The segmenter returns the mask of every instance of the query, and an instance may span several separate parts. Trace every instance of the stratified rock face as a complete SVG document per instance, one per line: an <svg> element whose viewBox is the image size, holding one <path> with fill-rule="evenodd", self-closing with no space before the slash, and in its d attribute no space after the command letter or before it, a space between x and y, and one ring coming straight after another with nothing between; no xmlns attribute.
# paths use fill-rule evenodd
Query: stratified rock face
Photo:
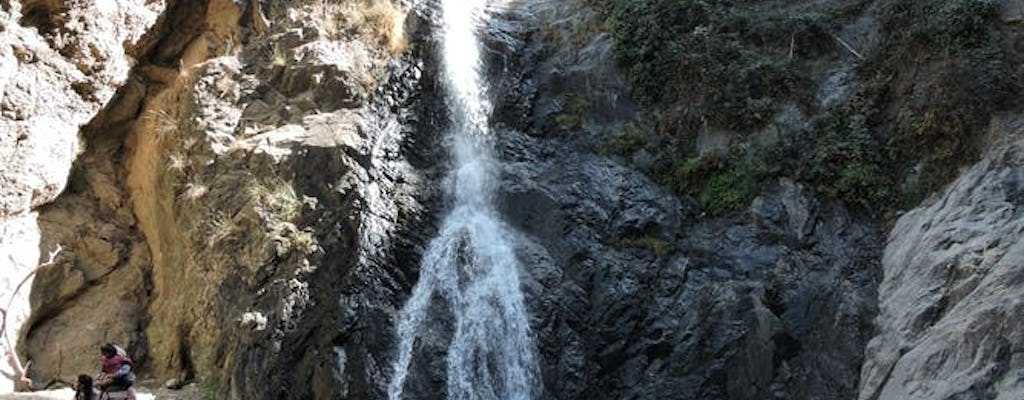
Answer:
<svg viewBox="0 0 1024 400"><path fill-rule="evenodd" d="M415 197L424 185L405 160L414 93L423 67L414 57L387 53L374 38L354 36L341 23L357 13L399 26L388 33L400 35L406 13L391 2L377 2L370 14L363 3L281 2L251 9L260 2L214 1L172 1L140 51L139 62L112 100L81 130L87 149L76 162L67 190L39 216L44 245L60 243L66 248L58 264L40 271L32 292L33 317L24 332L23 352L34 360L29 373L40 385L95 371L96 345L108 341L122 343L136 359L142 376L198 382L230 398L313 398L364 397L385 374L386 361L367 360L367 354L382 358L390 356L390 315L397 306L395 254L415 244L391 238L416 236L399 232L416 226L421 207ZM387 47L405 39L388 36Z"/></svg>
<svg viewBox="0 0 1024 400"><path fill-rule="evenodd" d="M807 189L784 180L753 204L745 222L727 221L694 225L686 221L685 208L641 175L598 157L556 143L504 132L505 156L513 161L506 169L503 206L513 224L520 227L526 294L538 343L547 398L805 399L855 397L862 350L869 337L878 273L876 231L857 223L840 209L819 204Z"/></svg>
<svg viewBox="0 0 1024 400"><path fill-rule="evenodd" d="M745 212L728 219L697 219L692 200L679 199L626 165L644 164L643 157L614 161L599 153L607 128L636 117L616 74L607 36L586 34L595 20L593 13L574 1L528 6L531 20L514 20L506 25L524 28L508 36L524 38L505 42L518 47L511 57L494 63L509 68L501 73L499 122L517 128L497 133L506 165L500 190L506 219L519 228L525 289L542 365L546 398L799 399L839 399L856 397L856 385L875 310L875 288L880 278L879 231L839 207L819 200L811 189L787 180L765 183L767 189ZM584 98L588 105L574 110L572 101ZM575 120L558 119L574 113Z"/></svg>
<svg viewBox="0 0 1024 400"><path fill-rule="evenodd" d="M1024 399L1024 324L1024 243L1021 239L1024 228L1024 142L1020 138L1022 124L1017 121L996 128L999 137L1009 132L1010 143L997 148L927 204L902 216L889 236L883 259L885 277L879 289L880 313L877 322L879 332L867 348L859 399L866 400Z"/></svg>
<svg viewBox="0 0 1024 400"><path fill-rule="evenodd" d="M40 260L40 255L54 250L54 242L40 242L40 232L34 209L51 201L64 189L72 163L82 149L78 137L79 127L89 121L111 98L116 90L127 78L137 44L143 35L155 22L163 7L163 1L125 0L14 1L0 3L0 257L5 261L0 270L0 297L5 303L15 286ZM16 342L19 330L28 315L30 279L12 303L7 322L7 335ZM0 382L0 392L10 391L13 385L4 377ZM5 361L0 370L8 374L12 370ZM75 277L68 277L66 285L74 285ZM96 256L102 258L110 256L110 251Z"/></svg>

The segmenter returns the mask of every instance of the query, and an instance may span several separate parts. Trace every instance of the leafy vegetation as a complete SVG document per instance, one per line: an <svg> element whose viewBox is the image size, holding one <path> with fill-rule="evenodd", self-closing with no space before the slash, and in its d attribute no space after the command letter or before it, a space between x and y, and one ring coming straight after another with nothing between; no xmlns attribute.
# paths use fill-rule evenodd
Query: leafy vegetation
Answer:
<svg viewBox="0 0 1024 400"><path fill-rule="evenodd" d="M566 131L574 130L582 124L584 115L591 110L589 99L579 94L572 94L563 96L559 98L559 102L562 106L562 110L556 118L555 122L560 128Z"/></svg>
<svg viewBox="0 0 1024 400"><path fill-rule="evenodd" d="M649 139L643 129L639 125L632 121L627 121L620 127L618 132L606 134L605 143L602 147L601 151L605 154L615 154L623 156L628 156L641 149L646 147L649 143Z"/></svg>
<svg viewBox="0 0 1024 400"><path fill-rule="evenodd" d="M217 400L218 398L219 389L216 384L212 383L208 383L203 386L203 400Z"/></svg>
<svg viewBox="0 0 1024 400"><path fill-rule="evenodd" d="M879 47L870 61L862 67L862 73L870 79L864 94L863 112L870 116L874 125L889 132L885 146L889 157L904 164L922 162L921 184L923 190L933 190L946 183L959 167L975 159L979 153L980 136L993 113L1012 107L1021 93L1019 79L1010 66L1009 57L1003 47L1003 35L999 27L999 2L992 0L931 0L915 2L886 1L882 4L879 14L884 46Z"/></svg>
<svg viewBox="0 0 1024 400"><path fill-rule="evenodd" d="M880 214L913 204L954 177L956 169L978 158L984 126L995 113L1013 108L1022 92L999 21L998 0L943 0L816 3L808 1L781 7L751 0L589 0L607 19L607 27L615 41L616 58L629 79L634 95L654 119L656 137L635 144L622 139L641 135L611 135L610 147L648 148L659 160L651 176L682 193L694 196L708 214L720 215L743 209L759 191L758 182L785 176L808 184L823 194L851 206ZM823 105L813 97L815 88L830 66L853 63L857 81L839 104ZM873 46L856 49L836 35L862 15L873 16L879 35ZM696 136L707 131L729 132L736 139L727 153L697 155ZM796 108L807 124L772 125L782 105Z"/></svg>
<svg viewBox="0 0 1024 400"><path fill-rule="evenodd" d="M758 179L761 175L746 158L739 153L733 153L731 157L725 158L712 153L683 160L664 182L679 192L694 196L704 210L712 215L722 215L742 209L756 196Z"/></svg>
<svg viewBox="0 0 1024 400"><path fill-rule="evenodd" d="M830 113L822 117L811 129L786 133L778 142L760 149L758 159L769 168L764 171L766 176L787 176L809 184L822 193L849 205L867 209L880 207L885 208L893 205L892 182L886 173L881 147L872 134L863 115L857 114L847 115Z"/></svg>
<svg viewBox="0 0 1024 400"><path fill-rule="evenodd" d="M791 96L805 95L801 88L810 86L800 70L795 66L788 45L797 41L815 43L823 31L816 16L804 14L788 17L784 12L766 17L736 1L712 2L696 0L673 1L663 0L605 0L596 2L607 12L609 28L615 39L617 58L626 71L637 99L648 106L679 104L668 116L669 125L692 128L706 124L712 127L743 131L759 128L769 121L778 103ZM820 45L799 47L801 52ZM801 26L795 33L791 26Z"/></svg>

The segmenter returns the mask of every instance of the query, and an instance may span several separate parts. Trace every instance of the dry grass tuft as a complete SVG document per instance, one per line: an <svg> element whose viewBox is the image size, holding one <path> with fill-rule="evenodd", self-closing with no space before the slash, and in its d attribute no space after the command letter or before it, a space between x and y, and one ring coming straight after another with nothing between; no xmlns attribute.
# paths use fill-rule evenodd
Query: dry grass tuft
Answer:
<svg viewBox="0 0 1024 400"><path fill-rule="evenodd" d="M165 110L151 110L142 117L150 122L155 131L158 139L162 141L174 136L178 132L179 128L177 120L170 113Z"/></svg>
<svg viewBox="0 0 1024 400"><path fill-rule="evenodd" d="M188 160L186 154L177 153L173 153L168 155L166 164L168 169L182 174L188 165Z"/></svg>
<svg viewBox="0 0 1024 400"><path fill-rule="evenodd" d="M315 14L322 16L323 20L332 25L330 33L334 35L348 34L360 36L364 39L385 46L391 54L399 54L405 51L408 45L404 24L408 11L390 0L359 0L355 1L321 0L313 5Z"/></svg>
<svg viewBox="0 0 1024 400"><path fill-rule="evenodd" d="M180 199L190 201L195 201L199 199L205 195L209 191L208 187L197 183L189 182L191 183L186 184L184 189L179 196Z"/></svg>
<svg viewBox="0 0 1024 400"><path fill-rule="evenodd" d="M279 178L271 178L263 181L254 180L249 186L249 196L255 200L256 210L265 220L271 221L290 222L298 218L301 213L302 203L293 186L288 182Z"/></svg>
<svg viewBox="0 0 1024 400"><path fill-rule="evenodd" d="M207 227L206 244L208 248L212 248L232 237L239 229L236 221L231 217L222 213L215 213L212 218L207 223Z"/></svg>

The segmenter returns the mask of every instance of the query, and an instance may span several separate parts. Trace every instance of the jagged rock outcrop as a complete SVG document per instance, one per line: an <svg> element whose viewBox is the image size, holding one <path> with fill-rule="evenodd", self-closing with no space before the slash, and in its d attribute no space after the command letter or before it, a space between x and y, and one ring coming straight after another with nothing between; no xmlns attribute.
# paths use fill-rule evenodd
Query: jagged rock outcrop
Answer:
<svg viewBox="0 0 1024 400"><path fill-rule="evenodd" d="M0 258L5 259L0 279L0 297L5 303L15 287L45 255L56 247L53 241L40 241L41 232L36 220L39 207L55 199L65 187L72 162L83 149L78 135L80 126L89 121L111 98L117 88L125 82L144 35L155 22L164 5L162 1L125 0L111 1L78 0L74 1L6 1L0 4L0 160ZM28 313L29 282L11 303L6 334L15 341ZM0 378L0 392L12 390L11 381ZM6 361L1 369L6 375L12 372Z"/></svg>
<svg viewBox="0 0 1024 400"><path fill-rule="evenodd" d="M520 234L515 240L523 267L523 284L537 342L543 388L540 398L679 398L683 399L848 398L856 396L856 383L875 311L874 290L879 280L879 233L868 221L849 215L843 208L817 199L812 190L788 180L777 181L742 214L728 219L700 220L692 200L678 198L627 165L631 160L614 160L600 153L605 128L637 116L620 79L616 79L608 36L582 34L597 20L592 12L571 1L528 6L530 21L513 12L492 25L493 76L497 77L498 124L510 127L494 132L505 164L499 189L499 208ZM443 364L427 360L407 379L413 398L443 398ZM422 338L427 354L444 355L444 334ZM587 109L571 109L579 97L586 95ZM558 119L574 113L574 121Z"/></svg>
<svg viewBox="0 0 1024 400"><path fill-rule="evenodd" d="M406 9L389 1L345 4L316 2L266 3L212 0L168 2L157 23L129 49L136 64L119 83L100 73L95 80L111 85L89 92L102 97L77 120L66 119L71 136L81 124L84 150L71 169L66 191L39 215L43 249L60 242L65 248L57 265L41 271L32 289L32 316L23 330L20 352L33 360L29 373L40 386L95 370L95 345L109 340L124 344L136 359L142 377L196 381L228 398L331 398L364 395L386 371L370 372L365 354L386 355L390 349L387 314L363 334L379 309L395 309L397 294L375 297L373 291L398 287L386 279L393 257L416 242L389 239L401 231L416 228L420 207L414 196L424 187L404 158L416 149L407 145L414 100L424 67L414 56L400 57L407 39ZM65 33L105 26L103 20L84 23L82 10L69 3L32 5L31 22L46 27L49 40L62 43ZM105 57L104 48L80 41L68 45L76 49L98 48L81 55L86 61ZM343 292L370 300L346 301ZM65 177L74 153L63 164ZM374 286L359 281L385 282Z"/></svg>
<svg viewBox="0 0 1024 400"><path fill-rule="evenodd" d="M440 134L448 117L437 95L430 22L436 9L409 11L388 0L347 2L0 0L0 181L0 257L14 261L0 276L6 291L49 249L65 246L56 265L43 269L31 285L31 318L23 296L10 311L21 328L18 352L34 361L29 372L37 387L95 370L95 344L113 340L128 346L144 378L198 382L221 397L246 399L385 398L395 349L394 318L417 280L421 253L445 208L439 188L446 159ZM1008 140L935 200L899 219L881 260L883 234L876 220L824 199L806 184L774 177L739 212L721 218L701 215L695 200L673 194L644 175L657 161L649 148L610 149L649 134L613 59L613 39L602 31L602 15L587 2L561 1L497 6L485 40L496 102L495 141L503 161L497 206L513 227L541 370L539 398L826 399L1021 398L1019 304L1019 219L1024 142ZM843 57L823 60L810 105L782 105L766 130L810 129L799 106L829 108L847 101L859 83L847 48L832 34ZM443 398L447 316L439 315L438 330L420 339L420 357L407 381L409 398ZM731 139L702 128L695 139L702 152L727 148ZM847 28L869 39L874 21L850 14ZM1002 125L992 137L1021 130L1015 119Z"/></svg>
<svg viewBox="0 0 1024 400"><path fill-rule="evenodd" d="M867 348L859 398L863 400L913 399L1015 399L1024 397L1024 366L1021 359L1024 329L1019 322L1024 316L1024 270L1020 267L1024 256L1021 211L1024 182L1024 124L1018 117L993 124L993 135L1000 142L984 158L942 192L935 195L925 204L901 217L890 233L883 260L885 276L879 290L878 332Z"/></svg>
<svg viewBox="0 0 1024 400"><path fill-rule="evenodd" d="M878 274L876 232L835 207L821 204L802 186L784 181L753 203L745 223L734 220L693 225L685 207L642 176L606 160L550 141L504 132L509 167L502 187L509 219L522 231L527 296L541 356L547 398L655 398L669 394L674 398L846 398L854 396L863 348L869 336Z"/></svg>

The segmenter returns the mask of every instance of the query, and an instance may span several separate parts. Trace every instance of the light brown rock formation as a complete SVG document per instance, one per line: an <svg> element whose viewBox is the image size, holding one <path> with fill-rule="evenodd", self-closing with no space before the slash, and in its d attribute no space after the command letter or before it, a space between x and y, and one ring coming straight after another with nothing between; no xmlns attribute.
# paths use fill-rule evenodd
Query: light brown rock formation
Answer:
<svg viewBox="0 0 1024 400"><path fill-rule="evenodd" d="M83 149L78 136L79 127L89 121L110 99L127 78L136 44L155 21L163 6L161 1L128 0L106 1L81 0L51 1L9 1L0 6L0 161L0 256L4 261L0 275L0 298L7 298L19 280L40 261L40 256L53 248L53 242L40 243L40 233L36 220L38 207L53 200L64 189L72 162ZM15 299L7 334L15 337L29 310L27 289ZM11 390L11 383L0 378L0 391ZM10 372L5 364L0 370Z"/></svg>
<svg viewBox="0 0 1024 400"><path fill-rule="evenodd" d="M399 19L391 24L403 25L404 11L387 1L368 2L375 8L300 1L273 5L225 0L191 1L25 1L0 4L0 156L4 157L0 198L0 256L13 261L0 275L7 294L25 271L36 265L41 253L60 243L65 249L55 266L42 270L32 286L30 319L27 289L18 303L10 335L22 338L18 346L21 357L33 360L29 372L37 387L96 370L96 345L110 340L125 345L140 363L142 374L231 385L236 363L274 363L273 359L252 360L250 346L273 347L311 300L306 279L317 267L311 257L320 250L311 223L299 221L319 203L293 179L321 171L328 180L357 169L354 161L324 167L310 153L370 152L363 129L363 109L391 44L404 38L381 37L347 26L341 15Z"/></svg>

